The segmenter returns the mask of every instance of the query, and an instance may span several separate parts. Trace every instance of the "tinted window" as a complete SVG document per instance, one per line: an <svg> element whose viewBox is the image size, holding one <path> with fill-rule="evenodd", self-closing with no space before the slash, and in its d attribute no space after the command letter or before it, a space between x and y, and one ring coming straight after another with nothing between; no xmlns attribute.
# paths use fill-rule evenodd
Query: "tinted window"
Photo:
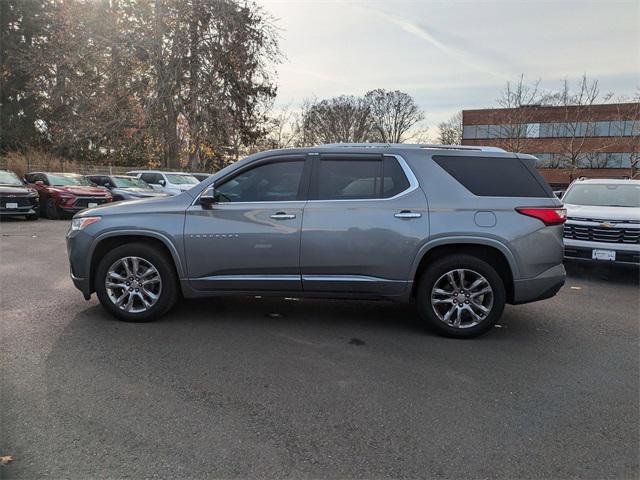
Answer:
<svg viewBox="0 0 640 480"><path fill-rule="evenodd" d="M404 172L397 159L393 157L386 156L384 157L383 188L383 197L386 198L392 197L408 189L410 184Z"/></svg>
<svg viewBox="0 0 640 480"><path fill-rule="evenodd" d="M318 182L317 189L317 199L328 200L363 199L380 198L382 185L382 159L360 160L326 160L320 159L316 177Z"/></svg>
<svg viewBox="0 0 640 480"><path fill-rule="evenodd" d="M516 158L469 157L443 156L434 156L433 160L472 193L479 196L520 197L553 197L552 192L537 172L533 160L529 166L524 160Z"/></svg>
<svg viewBox="0 0 640 480"><path fill-rule="evenodd" d="M157 184L161 177L159 174L153 173L144 173L142 174L141 174L140 178L147 183L152 184Z"/></svg>
<svg viewBox="0 0 640 480"><path fill-rule="evenodd" d="M297 199L304 165L304 161L287 161L264 164L243 172L228 181L216 187L216 193L220 202L257 202L280 201L293 201Z"/></svg>

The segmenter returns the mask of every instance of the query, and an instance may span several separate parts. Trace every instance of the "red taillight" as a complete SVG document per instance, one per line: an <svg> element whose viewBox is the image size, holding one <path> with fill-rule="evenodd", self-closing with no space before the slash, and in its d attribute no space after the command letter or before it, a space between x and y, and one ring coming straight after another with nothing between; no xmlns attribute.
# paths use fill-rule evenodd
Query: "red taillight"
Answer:
<svg viewBox="0 0 640 480"><path fill-rule="evenodd" d="M567 210L564 208L536 208L520 207L515 209L521 214L535 218L541 221L547 226L564 224L567 217Z"/></svg>

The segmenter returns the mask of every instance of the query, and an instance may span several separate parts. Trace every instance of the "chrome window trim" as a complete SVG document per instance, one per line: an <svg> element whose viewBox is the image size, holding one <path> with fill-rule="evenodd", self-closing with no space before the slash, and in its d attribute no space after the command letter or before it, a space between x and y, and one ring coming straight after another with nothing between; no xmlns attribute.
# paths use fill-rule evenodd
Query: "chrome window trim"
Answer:
<svg viewBox="0 0 640 480"><path fill-rule="evenodd" d="M387 201L396 199L409 193L417 189L419 186L418 180L404 158L400 155L396 154L383 154L383 156L396 158L404 173L409 183L409 187L403 191L389 198L352 199L304 200L274 201L246 202L223 202L216 205L240 205L263 204L273 205L278 204L306 203L329 202L351 202L374 201ZM201 196L212 187L214 182L202 190L198 196L193 201L190 206L194 206L198 204ZM308 155L320 155L315 152Z"/></svg>

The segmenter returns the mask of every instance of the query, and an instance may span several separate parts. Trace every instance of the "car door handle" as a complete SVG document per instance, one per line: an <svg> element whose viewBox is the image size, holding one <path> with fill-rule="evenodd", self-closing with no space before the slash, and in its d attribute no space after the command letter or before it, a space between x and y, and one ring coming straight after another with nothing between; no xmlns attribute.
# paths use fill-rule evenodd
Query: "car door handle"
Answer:
<svg viewBox="0 0 640 480"><path fill-rule="evenodd" d="M416 213L406 210L404 210L400 212L393 215L397 218L407 219L418 218L422 217L421 213Z"/></svg>
<svg viewBox="0 0 640 480"><path fill-rule="evenodd" d="M270 216L270 218L279 220L288 219L292 219L296 218L296 214L287 214L283 212L278 212Z"/></svg>

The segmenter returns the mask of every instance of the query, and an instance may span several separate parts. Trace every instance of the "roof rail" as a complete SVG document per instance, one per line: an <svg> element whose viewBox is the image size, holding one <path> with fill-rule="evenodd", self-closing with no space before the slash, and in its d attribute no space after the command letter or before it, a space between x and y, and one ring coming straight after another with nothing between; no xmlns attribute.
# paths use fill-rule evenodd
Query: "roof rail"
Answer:
<svg viewBox="0 0 640 480"><path fill-rule="evenodd" d="M505 150L497 147L487 146L474 146L452 145L428 144L402 144L380 143L332 143L330 144L321 144L320 147L337 148L402 148L452 150L467 150L489 152L506 152Z"/></svg>

